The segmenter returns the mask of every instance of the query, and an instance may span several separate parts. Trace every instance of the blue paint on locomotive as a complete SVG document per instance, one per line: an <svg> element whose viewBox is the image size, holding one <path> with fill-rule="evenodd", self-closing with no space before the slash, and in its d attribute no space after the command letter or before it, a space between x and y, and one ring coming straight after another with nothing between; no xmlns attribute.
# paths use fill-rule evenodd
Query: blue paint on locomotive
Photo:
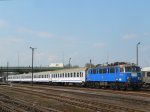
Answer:
<svg viewBox="0 0 150 112"><path fill-rule="evenodd" d="M141 69L138 67L134 67L136 66L132 67L132 66L121 68L120 66L116 66L114 67L103 67L91 68L89 69L86 77L86 81L89 82L118 82L127 83L125 82L130 83L138 83L142 81L141 78L141 74L140 70L131 70L135 68L137 69Z"/></svg>

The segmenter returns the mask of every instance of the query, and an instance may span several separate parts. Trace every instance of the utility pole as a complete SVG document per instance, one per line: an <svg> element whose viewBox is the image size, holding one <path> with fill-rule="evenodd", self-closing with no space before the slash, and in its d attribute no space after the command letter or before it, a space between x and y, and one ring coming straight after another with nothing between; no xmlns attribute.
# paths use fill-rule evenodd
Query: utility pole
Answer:
<svg viewBox="0 0 150 112"><path fill-rule="evenodd" d="M8 70L9 62L7 60L7 72L6 81L8 85Z"/></svg>
<svg viewBox="0 0 150 112"><path fill-rule="evenodd" d="M33 60L34 56L34 50L38 48L36 48L30 47L30 48L32 51L32 87L33 85L33 62L34 58Z"/></svg>
<svg viewBox="0 0 150 112"><path fill-rule="evenodd" d="M69 68L71 67L70 60L71 62L71 58L69 58Z"/></svg>
<svg viewBox="0 0 150 112"><path fill-rule="evenodd" d="M138 47L140 43L139 41L136 46L136 53L137 65L138 67Z"/></svg>

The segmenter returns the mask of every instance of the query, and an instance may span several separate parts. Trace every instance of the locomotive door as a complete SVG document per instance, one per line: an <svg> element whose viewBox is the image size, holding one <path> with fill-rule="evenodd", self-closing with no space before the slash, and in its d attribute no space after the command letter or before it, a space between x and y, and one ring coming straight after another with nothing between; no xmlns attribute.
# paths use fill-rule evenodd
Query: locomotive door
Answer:
<svg viewBox="0 0 150 112"><path fill-rule="evenodd" d="M119 68L117 68L119 67L115 68L116 73L115 71L115 79L117 83L119 81L118 76L119 78Z"/></svg>

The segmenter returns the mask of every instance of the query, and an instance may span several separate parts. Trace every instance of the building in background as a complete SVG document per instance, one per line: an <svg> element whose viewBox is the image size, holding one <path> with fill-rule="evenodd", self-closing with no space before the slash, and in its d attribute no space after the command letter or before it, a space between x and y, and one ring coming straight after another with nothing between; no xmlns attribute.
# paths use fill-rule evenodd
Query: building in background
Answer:
<svg viewBox="0 0 150 112"><path fill-rule="evenodd" d="M51 67L56 67L59 68L57 67L62 68L64 67L64 64L62 63L52 63L48 66Z"/></svg>

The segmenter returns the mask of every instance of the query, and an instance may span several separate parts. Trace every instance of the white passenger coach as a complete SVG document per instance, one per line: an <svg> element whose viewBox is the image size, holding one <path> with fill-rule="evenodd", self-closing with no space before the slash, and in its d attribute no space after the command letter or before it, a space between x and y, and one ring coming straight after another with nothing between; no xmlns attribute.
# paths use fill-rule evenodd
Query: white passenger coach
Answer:
<svg viewBox="0 0 150 112"><path fill-rule="evenodd" d="M143 81L145 84L146 85L150 86L150 67L144 67L146 68L142 68L142 71L141 69L143 77Z"/></svg>
<svg viewBox="0 0 150 112"><path fill-rule="evenodd" d="M54 83L63 83L61 84L70 83L81 83L85 82L85 80L86 72L87 68L73 68L69 69L66 69L53 71L39 72L33 74L33 82L39 82ZM11 82L31 82L32 80L32 73L27 73L29 74L23 74L13 75L9 75L8 77L8 81Z"/></svg>

